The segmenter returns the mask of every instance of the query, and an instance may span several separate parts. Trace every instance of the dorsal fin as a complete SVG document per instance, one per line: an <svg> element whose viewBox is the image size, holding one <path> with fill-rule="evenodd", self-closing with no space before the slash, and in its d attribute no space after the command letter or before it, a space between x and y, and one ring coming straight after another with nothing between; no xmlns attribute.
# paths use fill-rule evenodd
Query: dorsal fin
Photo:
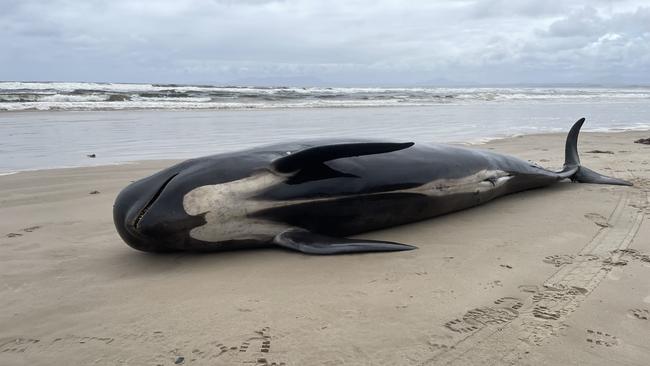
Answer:
<svg viewBox="0 0 650 366"><path fill-rule="evenodd" d="M580 161L577 149L578 136L581 128L584 122L585 122L585 118L581 118L576 122L575 122L567 136L565 146L565 159L564 168L580 166Z"/></svg>
<svg viewBox="0 0 650 366"><path fill-rule="evenodd" d="M377 154L385 153L405 149L414 145L413 141L404 143L347 143L318 146L307 148L277 159L272 162L272 166L274 170L280 173L289 173L297 171L304 167L316 164L320 164L327 161L348 157Z"/></svg>

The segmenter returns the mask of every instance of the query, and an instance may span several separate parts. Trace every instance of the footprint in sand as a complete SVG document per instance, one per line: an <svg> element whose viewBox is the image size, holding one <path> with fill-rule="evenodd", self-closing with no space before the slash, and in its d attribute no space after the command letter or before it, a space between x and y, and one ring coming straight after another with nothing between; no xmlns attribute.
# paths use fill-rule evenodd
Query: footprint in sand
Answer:
<svg viewBox="0 0 650 366"><path fill-rule="evenodd" d="M620 249L612 251L612 255L619 254L623 256L627 256L632 258L632 259L647 263L650 263L650 255L642 253L637 250L627 248L629 249Z"/></svg>
<svg viewBox="0 0 650 366"><path fill-rule="evenodd" d="M619 344L617 337L602 331L596 330L586 329L587 336L585 340L593 346L601 346L610 347L615 346Z"/></svg>
<svg viewBox="0 0 650 366"><path fill-rule="evenodd" d="M238 363L252 364L260 366L276 366L285 365L285 362L270 361L267 356L271 351L271 339L270 328L265 327L254 332L255 335L247 338L240 343L239 346L227 346L221 343L213 344L213 351L207 352L195 352L191 360L201 358L217 359L221 362L227 362L224 364L240 364Z"/></svg>
<svg viewBox="0 0 650 366"><path fill-rule="evenodd" d="M574 260L574 256L570 255L552 255L544 258L543 261L545 263L552 264L556 267L560 267L567 264L572 264Z"/></svg>
<svg viewBox="0 0 650 366"><path fill-rule="evenodd" d="M603 266L602 268L606 270L611 270L611 267L619 267L624 266L628 264L628 261L618 258L620 259L612 258L607 258L602 261Z"/></svg>
<svg viewBox="0 0 650 366"><path fill-rule="evenodd" d="M430 350L436 353L442 353L455 348L453 340L455 340L453 336L446 334L442 335L432 335L427 342L430 348Z"/></svg>
<svg viewBox="0 0 650 366"><path fill-rule="evenodd" d="M588 213L584 215L584 217L594 222L597 226L605 228L605 227L609 227L611 226L608 222L607 218L599 214L595 213Z"/></svg>
<svg viewBox="0 0 650 366"><path fill-rule="evenodd" d="M99 344L104 345L109 345L114 342L115 339L110 337L79 336L76 335L66 335L68 336L56 338L49 343L48 347L84 347L90 345L94 346Z"/></svg>
<svg viewBox="0 0 650 366"><path fill-rule="evenodd" d="M30 233L41 228L41 226L33 226L26 228L22 229L22 231Z"/></svg>
<svg viewBox="0 0 650 366"><path fill-rule="evenodd" d="M468 317L485 325L500 324L506 323L512 320L518 316L518 313L514 310L510 308L500 308L484 307L471 310L466 313L466 317Z"/></svg>
<svg viewBox="0 0 650 366"><path fill-rule="evenodd" d="M495 305L499 305L499 307L505 308L509 308L513 310L517 310L521 308L523 306L523 302L519 299L514 297L504 297L497 299L494 303Z"/></svg>
<svg viewBox="0 0 650 366"><path fill-rule="evenodd" d="M538 286L534 285L520 285L518 287L520 291L530 293L537 293L538 291Z"/></svg>
<svg viewBox="0 0 650 366"><path fill-rule="evenodd" d="M10 338L0 339L0 353L23 353L28 350L29 347L40 342L40 340L38 339L24 338L19 337L15 338Z"/></svg>
<svg viewBox="0 0 650 366"><path fill-rule="evenodd" d="M520 299L512 297L503 297L494 301L495 306L488 306L472 309L466 312L462 318L453 319L444 324L447 329L459 333L471 333L487 326L502 324L509 322L516 318L519 314L518 310L524 305Z"/></svg>
<svg viewBox="0 0 650 366"><path fill-rule="evenodd" d="M450 348L454 348L453 346L449 346L445 344L433 343L431 343L429 344L432 349L432 350L436 351L437 350L446 350Z"/></svg>
<svg viewBox="0 0 650 366"><path fill-rule="evenodd" d="M483 327L483 325L469 318L465 320L464 316L463 319L454 319L444 324L445 327L452 331L459 333L470 333L475 331Z"/></svg>
<svg viewBox="0 0 650 366"><path fill-rule="evenodd" d="M554 310L546 306L542 305L537 305L533 308L532 313L535 318L547 320L557 320L562 316L562 312L559 310Z"/></svg>
<svg viewBox="0 0 650 366"><path fill-rule="evenodd" d="M20 230L26 233L30 233L41 228L41 226L32 226L30 227L28 227ZM13 232L11 232L5 235L8 238L20 237L24 235L24 234Z"/></svg>
<svg viewBox="0 0 650 366"><path fill-rule="evenodd" d="M265 358L258 358L256 362L256 365L261 366L284 366L287 364L284 362L270 362Z"/></svg>
<svg viewBox="0 0 650 366"><path fill-rule="evenodd" d="M628 314L632 317L641 320L649 320L650 318L650 311L647 309L629 309Z"/></svg>

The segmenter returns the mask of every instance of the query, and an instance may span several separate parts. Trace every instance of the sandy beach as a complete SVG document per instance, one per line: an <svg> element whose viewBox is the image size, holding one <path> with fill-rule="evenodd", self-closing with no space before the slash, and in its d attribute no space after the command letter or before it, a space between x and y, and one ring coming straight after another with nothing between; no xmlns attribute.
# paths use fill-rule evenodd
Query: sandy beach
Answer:
<svg viewBox="0 0 650 366"><path fill-rule="evenodd" d="M562 183L553 187L511 195L473 209L422 222L362 235L366 238L396 241L419 246L416 251L335 256L310 256L279 249L268 249L221 253L156 255L137 252L123 244L112 224L112 203L119 190L131 182L169 165L173 161L148 161L124 165L37 171L0 176L0 365L469 365L647 365L650 359L650 222L644 219L650 215L650 146L632 143L636 139L650 137L648 132L582 133L579 145L583 165L602 173L634 181L634 187ZM561 167L564 156L564 133L526 136L495 141L478 146L528 159L547 167Z"/></svg>

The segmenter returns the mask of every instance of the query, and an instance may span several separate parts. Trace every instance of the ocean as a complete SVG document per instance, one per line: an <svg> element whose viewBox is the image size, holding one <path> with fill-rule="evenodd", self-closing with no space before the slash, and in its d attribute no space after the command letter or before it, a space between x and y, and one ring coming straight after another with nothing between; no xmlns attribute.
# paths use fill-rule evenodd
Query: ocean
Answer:
<svg viewBox="0 0 650 366"><path fill-rule="evenodd" d="M650 130L650 87L611 88L333 88L253 87L135 84L0 82L0 174L39 169L114 164L146 159L187 158L240 149L262 144L297 139L354 137L398 141L479 143L493 139L523 134L566 131L579 117L587 117L586 131Z"/></svg>
<svg viewBox="0 0 650 366"><path fill-rule="evenodd" d="M631 101L650 101L650 87L622 88L421 88L386 88L262 87L156 84L84 83L62 82L0 82L0 111L59 110L104 110L163 109L167 110L206 109L257 109L337 107L423 106L457 104L564 101L576 103L596 103L600 101L622 102Z"/></svg>

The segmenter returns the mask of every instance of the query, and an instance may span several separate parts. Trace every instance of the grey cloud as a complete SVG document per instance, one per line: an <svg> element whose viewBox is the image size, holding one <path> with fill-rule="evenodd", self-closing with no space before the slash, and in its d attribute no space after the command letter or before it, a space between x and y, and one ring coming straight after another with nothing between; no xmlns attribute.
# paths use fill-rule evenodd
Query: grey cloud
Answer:
<svg viewBox="0 0 650 366"><path fill-rule="evenodd" d="M549 26L547 33L548 36L555 37L593 36L595 34L602 32L604 25L596 10L591 7L587 7L573 13L569 16L556 21Z"/></svg>
<svg viewBox="0 0 650 366"><path fill-rule="evenodd" d="M0 79L53 79L150 82L210 82L227 83L238 80L308 81L333 84L412 84L441 79L485 83L514 82L560 82L568 80L588 82L614 80L650 82L647 71L650 66L649 33L650 11L642 1L602 1L570 0L561 2L488 0L474 1L414 1L407 3L389 0L312 1L304 0L249 0L245 1L213 0L104 1L90 0L81 2L24 0L0 2L0 46L8 53L0 53Z"/></svg>
<svg viewBox="0 0 650 366"><path fill-rule="evenodd" d="M520 1L496 0L478 0L469 4L469 10L468 15L474 17L510 17L514 16L535 17L554 15L561 13L569 8L569 2L557 1L532 1L528 0Z"/></svg>
<svg viewBox="0 0 650 366"><path fill-rule="evenodd" d="M607 33L620 32L630 34L642 34L650 31L650 8L640 7L630 12L616 13L605 16L601 15L597 10L591 7L586 7L572 13L566 17L556 21L550 25L547 31L541 34L553 37L564 37L587 36L601 35Z"/></svg>

